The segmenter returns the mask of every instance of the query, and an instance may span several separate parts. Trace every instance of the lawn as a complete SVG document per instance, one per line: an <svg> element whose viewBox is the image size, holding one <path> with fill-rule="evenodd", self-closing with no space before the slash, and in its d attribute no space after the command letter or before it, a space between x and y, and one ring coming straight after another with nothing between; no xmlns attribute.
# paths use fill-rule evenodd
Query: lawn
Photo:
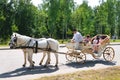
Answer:
<svg viewBox="0 0 120 80"><path fill-rule="evenodd" d="M64 74L53 76L48 77L46 76L41 78L35 79L32 80L120 80L120 66L114 66L116 67L111 67L103 69L93 70L83 71L79 71L74 73Z"/></svg>
<svg viewBox="0 0 120 80"><path fill-rule="evenodd" d="M120 42L120 39L112 40L111 38L111 42Z"/></svg>

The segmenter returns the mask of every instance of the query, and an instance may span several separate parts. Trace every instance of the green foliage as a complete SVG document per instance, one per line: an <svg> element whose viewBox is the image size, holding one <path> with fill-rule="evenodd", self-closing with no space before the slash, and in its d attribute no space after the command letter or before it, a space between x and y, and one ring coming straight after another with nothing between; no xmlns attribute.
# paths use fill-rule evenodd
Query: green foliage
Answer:
<svg viewBox="0 0 120 80"><path fill-rule="evenodd" d="M95 26L97 31L95 31L96 35L97 33L100 34L110 34L110 29L107 22L108 20L108 13L107 9L108 11L107 4L106 3L102 3L101 5L95 8L95 13L94 11L95 15Z"/></svg>
<svg viewBox="0 0 120 80"><path fill-rule="evenodd" d="M97 34L107 34L113 36L113 35L117 35L118 38L120 38L120 7L120 1L118 0L107 0L105 3L104 1L100 3L100 5L93 8L90 7L87 0L83 0L83 3L80 5L75 6L74 0L43 0L43 4L39 5L39 7L35 7L31 2L31 0L0 0L0 39L4 40L8 40L9 39L12 32L18 32L18 33L30 36L39 38L40 37L45 37L47 36L59 39L63 39L72 38L72 30L73 28L77 28L82 34L82 35L86 35L88 34L92 36L93 36Z"/></svg>
<svg viewBox="0 0 120 80"><path fill-rule="evenodd" d="M1 1L0 2L0 38L7 40L7 38L10 36L8 35L12 33L12 31L11 26L13 22L13 18L12 20L13 16L13 9L11 0L8 4L8 0L3 0Z"/></svg>
<svg viewBox="0 0 120 80"><path fill-rule="evenodd" d="M15 32L19 31L18 30L18 27L14 24L12 27L12 31Z"/></svg>
<svg viewBox="0 0 120 80"><path fill-rule="evenodd" d="M31 36L33 35L32 29L36 27L35 22L36 24L36 16L37 18L36 14L37 8L30 3L31 2L26 2L24 3L25 0L21 0L23 1L19 0L21 1L18 3L21 3L17 5L15 18L15 22L16 26L18 26L19 31L17 31L21 34L25 34Z"/></svg>
<svg viewBox="0 0 120 80"><path fill-rule="evenodd" d="M88 6L87 2L85 0L82 5L81 5L77 8L76 9L73 13L72 15L73 21L74 22L72 22L75 27L84 35L86 35L92 33L93 33L93 20L94 22L93 15L94 17L93 13L92 8Z"/></svg>

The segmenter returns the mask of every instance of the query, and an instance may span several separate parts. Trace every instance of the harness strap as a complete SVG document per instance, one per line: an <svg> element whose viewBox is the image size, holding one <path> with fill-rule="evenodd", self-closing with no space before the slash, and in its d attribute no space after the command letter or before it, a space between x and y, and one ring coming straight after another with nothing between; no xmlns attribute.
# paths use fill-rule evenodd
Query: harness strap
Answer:
<svg viewBox="0 0 120 80"><path fill-rule="evenodd" d="M37 53L38 52L38 48L39 49L46 51L52 51L52 48L51 50L50 45L48 41L47 40L47 44L46 48L39 48L38 45L38 41L36 40L34 44L32 45L34 46L30 46L30 41L31 43L32 39L30 39L25 46L20 46L15 48L17 49L18 48L24 49L25 48L32 48L34 53Z"/></svg>
<svg viewBox="0 0 120 80"><path fill-rule="evenodd" d="M36 43L35 48L35 53L39 52L38 51L38 41L35 41L35 45Z"/></svg>
<svg viewBox="0 0 120 80"><path fill-rule="evenodd" d="M38 41L35 41L35 44L32 46L35 46L35 48L33 48L33 50L36 54L38 51L38 49L40 49L38 46ZM44 49L41 48L41 50L51 51L49 50L51 50L49 42L47 40L47 47Z"/></svg>
<svg viewBox="0 0 120 80"><path fill-rule="evenodd" d="M49 51L51 50L49 42L47 40L47 45L46 50Z"/></svg>
<svg viewBox="0 0 120 80"><path fill-rule="evenodd" d="M29 46L32 39L30 39L26 44L25 46Z"/></svg>

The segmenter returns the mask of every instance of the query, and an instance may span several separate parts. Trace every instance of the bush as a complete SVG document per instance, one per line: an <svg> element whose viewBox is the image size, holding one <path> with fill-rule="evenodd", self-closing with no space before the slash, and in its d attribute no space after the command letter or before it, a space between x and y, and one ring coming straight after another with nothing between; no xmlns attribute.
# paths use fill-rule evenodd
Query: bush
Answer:
<svg viewBox="0 0 120 80"><path fill-rule="evenodd" d="M8 44L10 40L9 39L5 40L4 39L0 39L0 45L7 45Z"/></svg>

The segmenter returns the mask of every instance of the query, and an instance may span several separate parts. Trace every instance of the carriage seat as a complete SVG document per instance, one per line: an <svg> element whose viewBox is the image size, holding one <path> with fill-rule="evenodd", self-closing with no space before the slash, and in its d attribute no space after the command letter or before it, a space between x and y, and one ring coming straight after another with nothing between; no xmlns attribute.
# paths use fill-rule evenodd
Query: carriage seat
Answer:
<svg viewBox="0 0 120 80"><path fill-rule="evenodd" d="M107 35L99 35L99 42L97 43L98 45L97 44L98 48L98 51L102 50L108 45L110 41L110 37ZM94 43L92 41L96 38L94 37L91 42L92 45Z"/></svg>
<svg viewBox="0 0 120 80"><path fill-rule="evenodd" d="M101 36L102 41L100 42L100 46L101 48L105 48L110 42L110 37L108 36Z"/></svg>

